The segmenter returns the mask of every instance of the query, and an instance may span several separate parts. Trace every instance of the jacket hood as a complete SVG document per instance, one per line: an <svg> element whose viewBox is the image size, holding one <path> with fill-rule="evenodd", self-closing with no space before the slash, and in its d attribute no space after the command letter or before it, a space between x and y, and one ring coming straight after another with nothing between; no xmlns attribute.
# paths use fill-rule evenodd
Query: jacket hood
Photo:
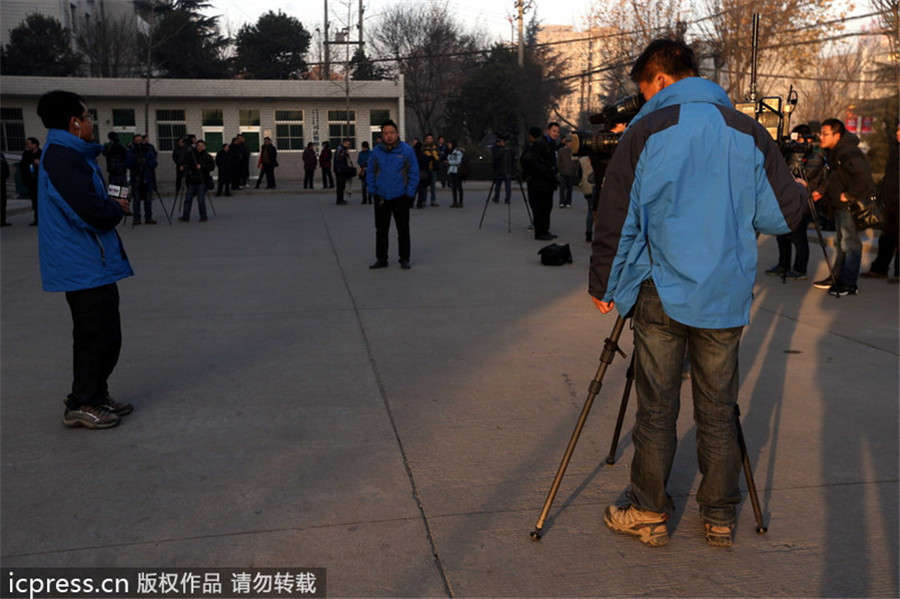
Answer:
<svg viewBox="0 0 900 599"><path fill-rule="evenodd" d="M664 107L692 102L708 102L732 108L733 104L725 92L719 85L700 77L688 77L673 83L654 95L641 109L631 122L635 122L644 116Z"/></svg>
<svg viewBox="0 0 900 599"><path fill-rule="evenodd" d="M860 141L859 137L849 131L845 131L841 136L834 148L830 149L830 156L837 156L845 152L854 148L858 148Z"/></svg>
<svg viewBox="0 0 900 599"><path fill-rule="evenodd" d="M78 137L64 130L51 128L48 131L46 142L46 146L52 143L72 149L82 154L88 158L95 158L102 152L102 145L85 141Z"/></svg>

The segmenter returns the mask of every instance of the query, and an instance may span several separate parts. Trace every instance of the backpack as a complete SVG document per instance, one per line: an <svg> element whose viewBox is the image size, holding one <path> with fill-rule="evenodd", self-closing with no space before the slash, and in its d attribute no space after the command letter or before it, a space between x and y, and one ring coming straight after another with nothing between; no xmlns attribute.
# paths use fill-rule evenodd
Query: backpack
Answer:
<svg viewBox="0 0 900 599"><path fill-rule="evenodd" d="M573 262L569 244L561 245L554 243L541 248L538 253L541 257L541 264L546 265L558 266Z"/></svg>

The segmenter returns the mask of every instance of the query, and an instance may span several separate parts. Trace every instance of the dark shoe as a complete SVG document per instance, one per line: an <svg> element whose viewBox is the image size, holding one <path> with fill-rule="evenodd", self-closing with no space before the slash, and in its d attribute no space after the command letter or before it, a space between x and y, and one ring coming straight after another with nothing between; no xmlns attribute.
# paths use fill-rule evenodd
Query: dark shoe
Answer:
<svg viewBox="0 0 900 599"><path fill-rule="evenodd" d="M857 295L859 289L855 286L851 286L842 284L837 284L839 285L834 285L828 290L828 294L833 296L840 297L851 295Z"/></svg>
<svg viewBox="0 0 900 599"><path fill-rule="evenodd" d="M829 290L834 284L834 280L830 276L818 281L814 282L813 286L818 289Z"/></svg>
<svg viewBox="0 0 900 599"><path fill-rule="evenodd" d="M538 240L551 240L555 238L555 236L548 233L543 233L545 234L535 235L535 239Z"/></svg>
<svg viewBox="0 0 900 599"><path fill-rule="evenodd" d="M411 268L411 264L409 260L400 260L400 265L402 269L407 270Z"/></svg>
<svg viewBox="0 0 900 599"><path fill-rule="evenodd" d="M650 546L662 546L667 544L669 540L666 522L668 518L666 514L640 510L630 505L624 506L609 506L604 512L604 522L607 527L618 533L635 537L643 543Z"/></svg>
<svg viewBox="0 0 900 599"><path fill-rule="evenodd" d="M731 547L733 544L733 537L734 525L718 525L705 522L705 531L706 541L708 545L716 547Z"/></svg>
<svg viewBox="0 0 900 599"><path fill-rule="evenodd" d="M12 226L12 223L6 222L2 222L1 224L0 222L0 227L3 227Z"/></svg>
<svg viewBox="0 0 900 599"><path fill-rule="evenodd" d="M141 221L139 219L135 218L133 222L133 226L136 226L141 225Z"/></svg>
<svg viewBox="0 0 900 599"><path fill-rule="evenodd" d="M765 271L765 274L768 276L781 277L785 272L784 268L780 265L776 265L776 266L772 268Z"/></svg>
<svg viewBox="0 0 900 599"><path fill-rule="evenodd" d="M370 269L377 269L389 267L387 261L383 261L379 260L369 266Z"/></svg>
<svg viewBox="0 0 900 599"><path fill-rule="evenodd" d="M592 233L589 232L585 234L585 241L588 242L592 242L593 238Z"/></svg>
<svg viewBox="0 0 900 599"><path fill-rule="evenodd" d="M888 279L888 284L900 284L900 276L893 276Z"/></svg>
<svg viewBox="0 0 900 599"><path fill-rule="evenodd" d="M151 218L149 219L145 219L145 224L150 225L156 225L157 223L158 222Z"/></svg>
<svg viewBox="0 0 900 599"><path fill-rule="evenodd" d="M29 223L29 226L37 226L38 224L37 220L33 221L34 222Z"/></svg>
<svg viewBox="0 0 900 599"><path fill-rule="evenodd" d="M201 217L199 220L199 222L207 222L208 220L208 218L206 217Z"/></svg>
<svg viewBox="0 0 900 599"><path fill-rule="evenodd" d="M182 217L178 217L178 220L182 222L189 222L190 219L188 217L180 216Z"/></svg>
<svg viewBox="0 0 900 599"><path fill-rule="evenodd" d="M806 272L798 272L793 270L789 270L785 275L785 279L794 281L805 280L809 277Z"/></svg>
<svg viewBox="0 0 900 599"><path fill-rule="evenodd" d="M115 401L111 396L107 395L105 399L101 402L100 409L110 412L118 416L124 416L130 414L133 410L133 405L129 403L123 403Z"/></svg>
<svg viewBox="0 0 900 599"><path fill-rule="evenodd" d="M336 202L337 205L347 205L348 203L347 201L341 200Z"/></svg>
<svg viewBox="0 0 900 599"><path fill-rule="evenodd" d="M84 405L74 409L66 409L64 414L63 423L69 427L75 427L82 426L93 429L101 429L113 427L119 424L120 418L115 414L97 407L88 405Z"/></svg>
<svg viewBox="0 0 900 599"><path fill-rule="evenodd" d="M439 207L440 205L436 202L431 202L430 205L432 207Z"/></svg>
<svg viewBox="0 0 900 599"><path fill-rule="evenodd" d="M883 273L871 270L870 271L861 273L860 276L862 278L871 278L884 279L888 277L886 272Z"/></svg>

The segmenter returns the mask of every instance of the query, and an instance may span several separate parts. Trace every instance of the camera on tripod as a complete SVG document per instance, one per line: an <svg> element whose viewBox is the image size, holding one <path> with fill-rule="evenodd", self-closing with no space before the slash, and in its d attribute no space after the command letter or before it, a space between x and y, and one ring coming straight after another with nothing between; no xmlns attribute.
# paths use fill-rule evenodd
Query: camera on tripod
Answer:
<svg viewBox="0 0 900 599"><path fill-rule="evenodd" d="M573 156L611 155L615 149L622 134L611 131L616 125L629 123L646 101L641 94L635 94L624 98L606 107L600 112L589 117L591 124L601 126L595 130L574 131L571 136L571 147Z"/></svg>

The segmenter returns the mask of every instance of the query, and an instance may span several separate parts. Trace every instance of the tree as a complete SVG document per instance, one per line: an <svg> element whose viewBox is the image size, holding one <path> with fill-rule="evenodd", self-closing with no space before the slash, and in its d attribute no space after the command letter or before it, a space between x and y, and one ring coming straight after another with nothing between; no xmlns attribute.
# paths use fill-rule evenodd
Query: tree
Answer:
<svg viewBox="0 0 900 599"><path fill-rule="evenodd" d="M415 117L416 127L406 132L422 134L441 129L447 96L456 94L464 78L466 70L479 46L475 36L464 33L460 24L451 17L445 4L430 3L414 5L399 4L387 9L376 27L371 42L376 57L393 59L394 68L405 76L405 103Z"/></svg>
<svg viewBox="0 0 900 599"><path fill-rule="evenodd" d="M150 31L143 36L142 46L146 49L148 43L151 47L153 66L163 76L171 78L205 79L225 77L228 73L227 64L222 58L227 42L219 33L217 17L204 17L200 11L211 6L206 0L139 0L139 5L152 23Z"/></svg>
<svg viewBox="0 0 900 599"><path fill-rule="evenodd" d="M69 32L56 19L35 13L27 16L21 24L10 31L10 41L0 52L0 72L4 75L46 76L77 76L81 74L82 57L69 46Z"/></svg>
<svg viewBox="0 0 900 599"><path fill-rule="evenodd" d="M286 79L297 78L307 70L306 55L310 42L310 35L299 20L280 11L276 12L270 11L260 16L256 24L241 27L235 39L236 55L234 60L236 75L250 79Z"/></svg>
<svg viewBox="0 0 900 599"><path fill-rule="evenodd" d="M90 75L97 77L133 77L139 75L142 69L141 45L137 30L131 17L122 16L118 18L105 18L90 23L76 36L76 42L79 48L90 61Z"/></svg>
<svg viewBox="0 0 900 599"><path fill-rule="evenodd" d="M350 62L351 74L351 78L355 80L382 80L387 79L390 75L390 71L380 63L373 62L365 53L364 49L360 47L356 49L353 57Z"/></svg>

